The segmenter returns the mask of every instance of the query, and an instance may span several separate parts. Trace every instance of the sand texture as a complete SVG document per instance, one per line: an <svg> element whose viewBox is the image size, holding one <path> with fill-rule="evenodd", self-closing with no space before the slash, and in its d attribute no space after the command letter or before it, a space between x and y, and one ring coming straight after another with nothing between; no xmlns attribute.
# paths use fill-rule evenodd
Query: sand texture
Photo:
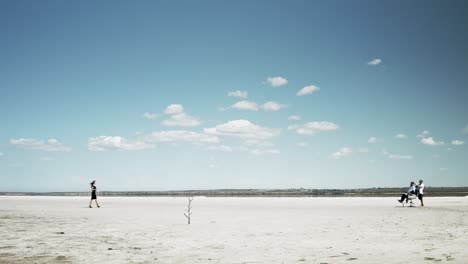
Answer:
<svg viewBox="0 0 468 264"><path fill-rule="evenodd" d="M88 197L0 197L0 263L468 263L468 197L428 197L424 208L402 208L394 198L215 198L195 197L192 203L193 207L192 224L188 225L184 214L187 198L100 197L101 208L88 208Z"/></svg>

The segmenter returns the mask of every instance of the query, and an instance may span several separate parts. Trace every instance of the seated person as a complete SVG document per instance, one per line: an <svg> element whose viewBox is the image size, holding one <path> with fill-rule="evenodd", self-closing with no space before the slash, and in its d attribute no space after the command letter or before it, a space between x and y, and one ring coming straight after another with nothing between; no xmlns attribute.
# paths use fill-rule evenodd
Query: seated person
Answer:
<svg viewBox="0 0 468 264"><path fill-rule="evenodd" d="M408 203L408 196L412 194L416 194L416 186L415 182L411 182L410 185L410 186L407 192L402 194L401 199L397 200L398 202L403 203L406 199L406 203Z"/></svg>

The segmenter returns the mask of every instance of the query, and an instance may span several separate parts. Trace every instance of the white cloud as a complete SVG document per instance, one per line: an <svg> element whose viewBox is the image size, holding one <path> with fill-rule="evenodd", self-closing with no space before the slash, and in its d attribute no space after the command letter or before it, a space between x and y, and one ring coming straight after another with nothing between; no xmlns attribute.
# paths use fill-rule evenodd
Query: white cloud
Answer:
<svg viewBox="0 0 468 264"><path fill-rule="evenodd" d="M54 159L50 157L44 156L45 157L40 157L40 160L43 161L50 161L54 160Z"/></svg>
<svg viewBox="0 0 468 264"><path fill-rule="evenodd" d="M275 145L272 142L263 140L255 139L248 139L244 141L243 144L247 146L251 146L266 147L271 147Z"/></svg>
<svg viewBox="0 0 468 264"><path fill-rule="evenodd" d="M157 143L158 142L177 142L184 141L182 142L201 143L217 143L220 141L217 136L209 135L192 131L182 130L171 130L169 131L162 131L154 132L146 137L145 141Z"/></svg>
<svg viewBox="0 0 468 264"><path fill-rule="evenodd" d="M384 149L382 150L382 154L386 156L391 159L400 160L412 160L414 157L411 155L399 155L393 154Z"/></svg>
<svg viewBox="0 0 468 264"><path fill-rule="evenodd" d="M311 94L319 90L320 90L320 88L314 85L308 85L310 86L306 86L299 91L298 91L296 95L298 96L302 96Z"/></svg>
<svg viewBox="0 0 468 264"><path fill-rule="evenodd" d="M175 126L190 127L199 126L201 123L197 118L190 116L185 113L177 113L179 114L174 114L168 119L163 121L163 125L168 126Z"/></svg>
<svg viewBox="0 0 468 264"><path fill-rule="evenodd" d="M282 77L269 77L268 76L267 81L272 87L277 87L285 85L288 83L288 80Z"/></svg>
<svg viewBox="0 0 468 264"><path fill-rule="evenodd" d="M151 120L157 119L159 115L155 113L153 113L145 112L143 115L144 118Z"/></svg>
<svg viewBox="0 0 468 264"><path fill-rule="evenodd" d="M421 139L421 143L422 143L429 146L440 146L445 144L444 142L440 141L441 142L436 141L431 137L427 137L429 138L423 138Z"/></svg>
<svg viewBox="0 0 468 264"><path fill-rule="evenodd" d="M301 117L297 115L292 115L288 117L288 120L293 120L298 121L296 120L301 120Z"/></svg>
<svg viewBox="0 0 468 264"><path fill-rule="evenodd" d="M419 138L423 138L427 137L430 133L429 131L425 130L423 131L419 134L416 136Z"/></svg>
<svg viewBox="0 0 468 264"><path fill-rule="evenodd" d="M234 150L231 147L223 145L218 145L220 146L211 146L207 148L210 150L214 150L227 152L231 152Z"/></svg>
<svg viewBox="0 0 468 264"><path fill-rule="evenodd" d="M249 139L270 139L278 135L281 132L277 129L268 128L259 126L254 124L247 120L234 120L223 124L220 124L214 127L210 128L205 128L204 132L211 135L227 136L234 137Z"/></svg>
<svg viewBox="0 0 468 264"><path fill-rule="evenodd" d="M184 109L182 105L178 104L172 104L168 106L167 107L164 112L166 114L170 115L183 113L184 111Z"/></svg>
<svg viewBox="0 0 468 264"><path fill-rule="evenodd" d="M375 143L381 142L382 140L376 137L371 137L368 139L368 143L374 144Z"/></svg>
<svg viewBox="0 0 468 264"><path fill-rule="evenodd" d="M270 101L265 103L260 107L264 110L267 111L277 111L283 108L286 108L287 106L273 101Z"/></svg>
<svg viewBox="0 0 468 264"><path fill-rule="evenodd" d="M252 149L250 152L255 155L261 155L276 154L280 154L280 151L275 149L269 149L265 150L261 149Z"/></svg>
<svg viewBox="0 0 468 264"><path fill-rule="evenodd" d="M0 156L3 156L5 154L1 152L0 151Z"/></svg>
<svg viewBox="0 0 468 264"><path fill-rule="evenodd" d="M10 140L10 144L27 149L56 152L70 152L71 148L67 146L55 139L49 139L45 141L44 140L40 140L29 138L21 138L19 139L12 139Z"/></svg>
<svg viewBox="0 0 468 264"><path fill-rule="evenodd" d="M465 144L465 142L460 140L452 140L451 143L453 145L461 145Z"/></svg>
<svg viewBox="0 0 468 264"><path fill-rule="evenodd" d="M444 167L440 168L440 171L447 171L449 169L447 168Z"/></svg>
<svg viewBox="0 0 468 264"><path fill-rule="evenodd" d="M190 127L199 126L201 123L198 119L189 115L184 112L184 109L182 105L178 104L171 104L165 109L164 113L171 116L170 117L170 118L163 121L162 124L166 126L175 126Z"/></svg>
<svg viewBox="0 0 468 264"><path fill-rule="evenodd" d="M258 111L259 110L259 106L254 102L250 102L250 101L243 100L238 102L233 105L232 104L232 108L242 110Z"/></svg>
<svg viewBox="0 0 468 264"><path fill-rule="evenodd" d="M333 131L339 129L339 126L334 123L326 121L321 121L319 122L310 122L303 124L305 125L295 127L295 124L287 128L290 130L295 130L297 134L306 135L314 135L320 132L329 131Z"/></svg>
<svg viewBox="0 0 468 264"><path fill-rule="evenodd" d="M413 156L409 155L399 155L391 154L387 156L391 159L404 160L410 160L414 158Z"/></svg>
<svg viewBox="0 0 468 264"><path fill-rule="evenodd" d="M215 143L219 143L219 138L213 135L209 135L192 131L182 130L170 130L168 131L162 131L154 132L148 135L139 137L139 139L131 141L119 136L102 136L90 138L88 140L88 149L91 151L122 150L141 150L154 148L156 143L171 142L189 142L194 144Z"/></svg>
<svg viewBox="0 0 468 264"><path fill-rule="evenodd" d="M273 101L269 101L259 106L257 103L245 100L242 100L232 105L231 107L235 109L242 110L257 111L260 109L262 109L266 111L278 111L282 109L287 107L287 106Z"/></svg>
<svg viewBox="0 0 468 264"><path fill-rule="evenodd" d="M369 65L374 66L378 65L382 63L382 60L380 58L376 58L372 60L367 63Z"/></svg>
<svg viewBox="0 0 468 264"><path fill-rule="evenodd" d="M406 139L407 137L407 135L399 133L399 134L396 135L395 138L400 139Z"/></svg>
<svg viewBox="0 0 468 264"><path fill-rule="evenodd" d="M346 147L342 147L336 152L332 154L332 157L335 159L340 159L344 157L348 156L352 154L352 150L350 148Z"/></svg>
<svg viewBox="0 0 468 264"><path fill-rule="evenodd" d="M88 149L91 151L95 151L118 150L140 150L153 148L154 146L143 141L138 141L130 142L124 138L119 136L97 136L99 137L88 138Z"/></svg>
<svg viewBox="0 0 468 264"><path fill-rule="evenodd" d="M228 93L228 96L232 97L243 98L247 98L248 96L248 92L246 91L235 90L237 91L232 91Z"/></svg>

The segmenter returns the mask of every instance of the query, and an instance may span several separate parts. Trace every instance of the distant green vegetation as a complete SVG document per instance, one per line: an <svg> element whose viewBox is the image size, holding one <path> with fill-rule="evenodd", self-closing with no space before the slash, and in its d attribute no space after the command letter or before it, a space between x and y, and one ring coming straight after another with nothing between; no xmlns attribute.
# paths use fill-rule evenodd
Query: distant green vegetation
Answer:
<svg viewBox="0 0 468 264"><path fill-rule="evenodd" d="M170 196L176 197L195 196L220 197L382 197L397 196L406 191L407 187L401 188L376 188L354 189L307 189L303 188L297 189L228 189L206 190L191 190L169 191L106 191L98 192L100 196ZM425 187L425 197L446 196L468 196L468 187ZM89 192L0 192L0 195L38 196L89 196Z"/></svg>

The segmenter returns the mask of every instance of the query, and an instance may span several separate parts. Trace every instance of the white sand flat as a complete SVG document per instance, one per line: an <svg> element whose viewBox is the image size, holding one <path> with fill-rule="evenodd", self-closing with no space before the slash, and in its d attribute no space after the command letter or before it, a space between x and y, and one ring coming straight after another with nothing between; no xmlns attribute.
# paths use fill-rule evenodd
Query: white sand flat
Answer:
<svg viewBox="0 0 468 264"><path fill-rule="evenodd" d="M381 198L214 198L196 197L193 202L192 225L187 225L184 213L187 203L187 198L100 197L101 208L88 208L88 197L0 197L0 263L434 263L468 263L468 197L425 198L426 207L413 208L401 207L395 197Z"/></svg>

